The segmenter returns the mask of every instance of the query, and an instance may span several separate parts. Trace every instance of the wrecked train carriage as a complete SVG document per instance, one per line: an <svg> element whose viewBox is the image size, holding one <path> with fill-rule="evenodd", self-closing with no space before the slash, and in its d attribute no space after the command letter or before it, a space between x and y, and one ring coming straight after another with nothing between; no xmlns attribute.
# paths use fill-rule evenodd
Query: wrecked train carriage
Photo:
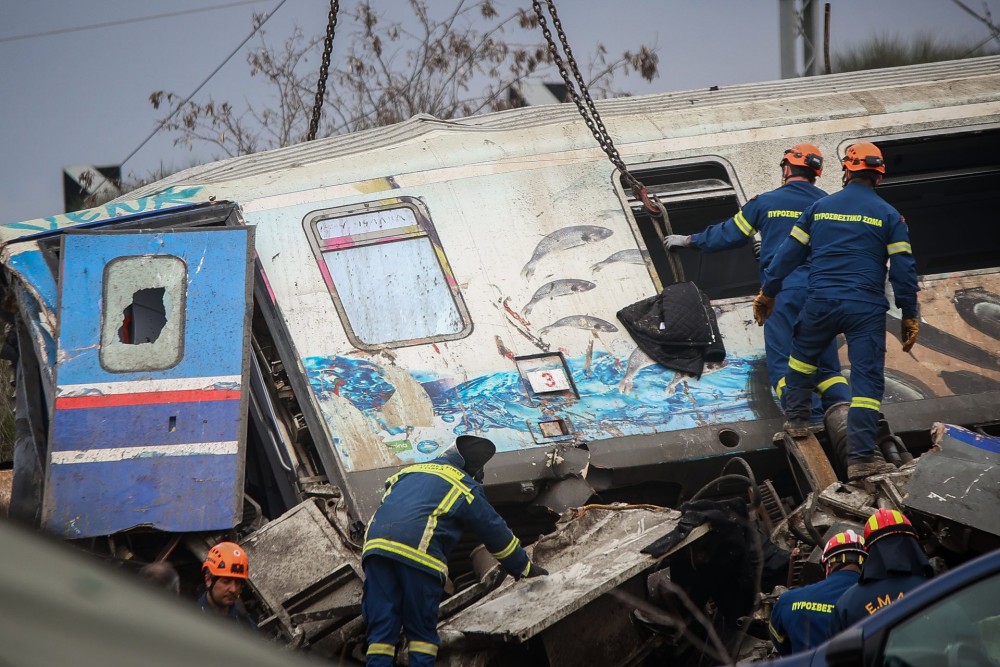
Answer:
<svg viewBox="0 0 1000 667"><path fill-rule="evenodd" d="M446 122L422 115L400 124L191 168L99 208L0 227L6 293L12 306L20 349L18 454L14 509L67 539L106 535L137 528L183 533L255 529L313 497L342 519L318 531L336 554L351 553L351 527L371 517L385 479L402 465L433 459L461 433L485 434L499 447L485 481L491 497L526 543L552 528L552 519L528 511L532 505L558 510L598 498L675 505L715 477L726 459L741 455L764 477L790 484L784 454L770 439L781 423L764 370L762 335L750 316L758 269L749 248L713 255L681 254L684 273L710 296L727 355L695 377L650 362L624 330L615 313L674 282L657 227L569 106L553 104ZM750 194L778 186L777 158L790 143L809 140L829 156L821 187L837 189L834 155L861 138L880 144L890 169L881 193L906 215L922 279L923 331L912 357L897 351L898 319L889 315L886 412L895 430L916 452L929 445L924 435L933 420L977 425L994 421L1000 383L998 238L989 223L1000 191L1000 57L600 102L601 114L627 166L666 206L674 233L692 233L734 214ZM331 575L329 570L299 580L274 582L269 607Z"/></svg>

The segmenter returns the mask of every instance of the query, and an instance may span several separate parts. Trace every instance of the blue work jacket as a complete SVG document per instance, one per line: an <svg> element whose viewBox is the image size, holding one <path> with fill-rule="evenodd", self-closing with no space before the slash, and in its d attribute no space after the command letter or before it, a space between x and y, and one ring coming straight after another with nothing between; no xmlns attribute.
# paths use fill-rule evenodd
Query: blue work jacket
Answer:
<svg viewBox="0 0 1000 667"><path fill-rule="evenodd" d="M809 297L866 302L889 308L885 293L886 264L889 263L888 276L894 290L896 306L901 308L903 318L918 317L917 295L918 289L916 270L907 228L903 217L870 187L859 183L849 183L843 190L816 201L795 224L765 273L762 288L765 295L774 296L780 291L783 280L808 259L811 263L808 281Z"/></svg>
<svg viewBox="0 0 1000 667"><path fill-rule="evenodd" d="M377 555L437 574L444 579L448 572L447 559L466 528L473 531L507 571L516 576L524 576L529 566L529 558L516 537L486 498L482 486L463 470L464 460L456 449L449 449L440 457L429 463L408 466L388 479L382 503L373 516L367 528L362 558Z"/></svg>
<svg viewBox="0 0 1000 667"><path fill-rule="evenodd" d="M790 590L780 596L772 611L770 621L770 631L772 642L780 654L785 655L802 651L820 644L830 637L830 626L836 602L844 592L858 581L860 572L842 569L832 573L823 580L801 588Z"/></svg>
<svg viewBox="0 0 1000 667"><path fill-rule="evenodd" d="M690 244L702 252L716 252L745 246L756 232L761 234L760 270L761 278L783 241L788 237L794 224L806 209L819 199L827 195L825 191L808 182L793 181L784 184L777 189L758 195L747 202L735 216L691 236ZM789 275L782 284L788 289L806 286L810 263L806 261Z"/></svg>

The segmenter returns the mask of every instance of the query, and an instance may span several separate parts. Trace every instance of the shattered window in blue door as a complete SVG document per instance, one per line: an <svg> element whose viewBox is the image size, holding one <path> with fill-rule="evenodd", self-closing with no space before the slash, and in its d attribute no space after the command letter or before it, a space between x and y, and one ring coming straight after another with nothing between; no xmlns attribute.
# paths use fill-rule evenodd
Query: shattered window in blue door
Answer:
<svg viewBox="0 0 1000 667"><path fill-rule="evenodd" d="M452 274L427 220L419 220L415 208L398 206L329 217L312 216L314 236L312 240L322 256L327 281L349 334L354 343L362 347L409 344L462 337L471 329Z"/></svg>
<svg viewBox="0 0 1000 667"><path fill-rule="evenodd" d="M172 367L180 361L183 355L185 297L187 282L186 266L183 260L174 256L134 256L117 258L105 265L103 281L103 306L101 330L100 363L109 372L154 371Z"/></svg>

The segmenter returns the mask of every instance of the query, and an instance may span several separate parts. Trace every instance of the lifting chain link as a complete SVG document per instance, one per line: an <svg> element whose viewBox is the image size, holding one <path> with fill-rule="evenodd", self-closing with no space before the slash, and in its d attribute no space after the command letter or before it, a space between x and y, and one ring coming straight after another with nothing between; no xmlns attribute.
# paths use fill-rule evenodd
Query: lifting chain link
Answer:
<svg viewBox="0 0 1000 667"><path fill-rule="evenodd" d="M662 244L666 236L673 233L665 207L655 195L650 196L645 186L628 170L602 120L570 48L553 0L546 0L546 5L566 57L564 61L554 40L541 4L540 0L532 0L532 5L553 60L561 75L574 102L584 121L601 148L615 167L619 169L623 177L646 209L659 224L654 226ZM684 282L683 268L677 255L668 250L665 255L676 282ZM568 62L573 74L572 80L565 62Z"/></svg>
<svg viewBox="0 0 1000 667"><path fill-rule="evenodd" d="M339 8L339 0L331 0L323 53L310 125L306 140L311 141L316 138L325 94L333 43Z"/></svg>

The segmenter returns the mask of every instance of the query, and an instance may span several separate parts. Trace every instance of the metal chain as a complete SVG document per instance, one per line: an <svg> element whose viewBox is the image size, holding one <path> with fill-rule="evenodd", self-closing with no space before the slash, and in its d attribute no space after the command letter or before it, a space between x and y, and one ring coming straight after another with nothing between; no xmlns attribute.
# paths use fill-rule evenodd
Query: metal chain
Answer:
<svg viewBox="0 0 1000 667"><path fill-rule="evenodd" d="M582 118L601 148L615 167L619 169L623 177L654 219L658 219L659 225L653 226L661 242L673 232L666 209L656 196L650 196L646 188L627 168L602 120L570 48L553 0L546 0L546 4L573 75L572 79L550 31L540 0L532 0L533 8L553 59ZM665 255L676 282L684 282L684 271L677 255L667 250Z"/></svg>
<svg viewBox="0 0 1000 667"><path fill-rule="evenodd" d="M323 53L310 125L306 140L311 141L316 138L325 94L333 43L339 8L339 0L331 0Z"/></svg>

